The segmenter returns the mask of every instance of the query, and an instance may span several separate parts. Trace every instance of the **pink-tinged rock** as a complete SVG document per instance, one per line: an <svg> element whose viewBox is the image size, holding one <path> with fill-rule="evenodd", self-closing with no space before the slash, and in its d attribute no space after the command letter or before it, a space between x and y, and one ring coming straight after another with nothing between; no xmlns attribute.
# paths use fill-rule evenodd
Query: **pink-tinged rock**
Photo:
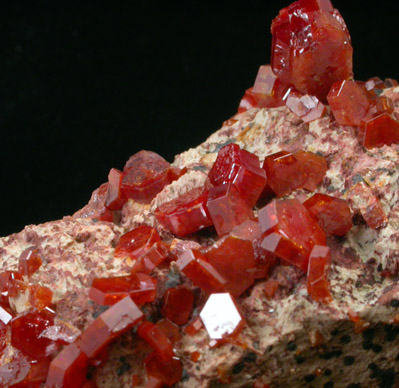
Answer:
<svg viewBox="0 0 399 388"><path fill-rule="evenodd" d="M74 342L64 348L51 362L50 365L46 382L46 388L67 388L74 387L78 388L82 386L86 380L88 365L88 358L79 348Z"/></svg>
<svg viewBox="0 0 399 388"><path fill-rule="evenodd" d="M208 175L208 178L212 185L217 186L228 183L233 183L239 190L243 198L252 206L256 203L261 194L266 183L266 176L265 171L261 168L259 158L254 154L240 148L238 144L230 143L219 150L217 158Z"/></svg>
<svg viewBox="0 0 399 388"><path fill-rule="evenodd" d="M207 262L205 256L198 251L193 249L185 252L180 256L176 263L180 270L182 272L192 281L195 286L199 287L208 293L223 291L227 282L216 270L212 265Z"/></svg>
<svg viewBox="0 0 399 388"><path fill-rule="evenodd" d="M128 296L116 303L94 320L91 324L82 334L79 343L80 348L87 356L89 358L93 359L101 353L110 342L134 326L143 319L143 314L130 297Z"/></svg>
<svg viewBox="0 0 399 388"><path fill-rule="evenodd" d="M229 337L235 337L240 333L244 326L245 322L232 296L228 293L216 293L210 295L200 314L201 319L211 339L220 340Z"/></svg>
<svg viewBox="0 0 399 388"><path fill-rule="evenodd" d="M181 195L169 202L160 205L154 212L157 221L167 229L176 235L182 237L195 232L212 225L212 221L209 215L206 205L208 198L208 191L201 187L193 189L186 193Z"/></svg>
<svg viewBox="0 0 399 388"><path fill-rule="evenodd" d="M328 273L331 262L330 249L326 246L315 245L310 254L307 275L307 288L309 296L316 301L326 303L332 300L332 298L329 289Z"/></svg>
<svg viewBox="0 0 399 388"><path fill-rule="evenodd" d="M120 210L126 201L127 199L122 197L121 188L122 181L123 177L123 173L115 168L112 168L109 173L108 178L107 194L105 202L105 207L109 210Z"/></svg>
<svg viewBox="0 0 399 388"><path fill-rule="evenodd" d="M310 122L323 117L326 111L326 107L317 97L313 96L307 94L303 95L299 93L291 92L288 96L286 100L286 105L294 114L300 118L305 122Z"/></svg>
<svg viewBox="0 0 399 388"><path fill-rule="evenodd" d="M327 99L334 117L338 124L342 125L359 126L364 118L365 118L369 108L369 101L367 95L359 85L355 81L343 80L334 84L328 94Z"/></svg>
<svg viewBox="0 0 399 388"><path fill-rule="evenodd" d="M262 236L261 247L269 251L306 272L307 271L309 255L314 245L325 245L326 241L325 234L316 221L302 204L296 199L288 199L286 200L275 200L260 210L258 214Z"/></svg>
<svg viewBox="0 0 399 388"><path fill-rule="evenodd" d="M218 235L222 236L229 233L233 228L248 219L253 218L253 212L252 207L242 196L240 192L233 183L227 183L221 185L212 187L209 192L207 207L214 226Z"/></svg>

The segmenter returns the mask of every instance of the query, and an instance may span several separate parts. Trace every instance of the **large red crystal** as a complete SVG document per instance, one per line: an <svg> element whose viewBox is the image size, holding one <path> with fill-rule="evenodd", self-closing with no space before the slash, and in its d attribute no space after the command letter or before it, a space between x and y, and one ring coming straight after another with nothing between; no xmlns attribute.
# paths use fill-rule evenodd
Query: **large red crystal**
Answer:
<svg viewBox="0 0 399 388"><path fill-rule="evenodd" d="M365 118L361 125L360 135L360 139L362 144L365 148L369 149L377 147L381 147L384 145L399 144L399 123L391 114L387 113L383 113L377 116L369 118Z"/></svg>
<svg viewBox="0 0 399 388"><path fill-rule="evenodd" d="M155 352L152 352L144 361L144 362L148 377L153 377L161 381L168 386L172 386L178 382L179 382L182 376L183 370L182 364L180 360L176 358L171 359L166 362Z"/></svg>
<svg viewBox="0 0 399 388"><path fill-rule="evenodd" d="M182 325L187 323L193 310L194 296L193 292L189 288L182 286L173 288L166 290L161 311L162 315L178 325Z"/></svg>
<svg viewBox="0 0 399 388"><path fill-rule="evenodd" d="M167 362L173 358L174 354L173 348L173 344L160 328L156 325L148 321L144 321L138 328L137 332L139 336L145 340L155 351L162 359L163 361Z"/></svg>
<svg viewBox="0 0 399 388"><path fill-rule="evenodd" d="M208 191L203 189L202 187L197 187L169 202L160 205L154 212L156 218L163 226L177 236L186 236L213 224L206 207L206 203L208 198Z"/></svg>
<svg viewBox="0 0 399 388"><path fill-rule="evenodd" d="M242 113L255 107L257 107L257 103L254 97L253 93L253 89L252 87L248 89L247 89L239 104L238 111L238 113Z"/></svg>
<svg viewBox="0 0 399 388"><path fill-rule="evenodd" d="M94 320L88 328L83 332L79 342L80 349L88 356L86 357L93 359L100 354L111 341L134 326L143 319L143 314L129 296L116 303Z"/></svg>
<svg viewBox="0 0 399 388"><path fill-rule="evenodd" d="M332 300L332 298L329 290L328 273L331 261L330 253L330 249L325 246L315 245L312 250L310 254L307 275L307 286L308 292L311 298L316 301L323 302L328 302Z"/></svg>
<svg viewBox="0 0 399 388"><path fill-rule="evenodd" d="M334 117L338 124L345 125L358 126L366 115L369 108L369 101L367 95L359 85L354 81L348 80L344 80L335 83L328 94L327 99Z"/></svg>
<svg viewBox="0 0 399 388"><path fill-rule="evenodd" d="M227 183L233 183L239 190L241 194L247 201L250 205L254 205L262 192L266 182L266 176L265 171L261 168L259 159L256 155L241 149L238 144L230 143L219 150L217 158L208 175L209 180L215 187Z"/></svg>
<svg viewBox="0 0 399 388"><path fill-rule="evenodd" d="M329 196L321 193L317 193L303 203L303 204L307 209L317 220L323 231L327 234L342 236L346 234L352 227L352 215L348 203L342 199Z"/></svg>
<svg viewBox="0 0 399 388"><path fill-rule="evenodd" d="M170 165L166 160L159 155L153 152L143 150L131 156L125 165L123 171L123 177L120 190L124 198L131 198L142 203L149 203L170 181L169 171Z"/></svg>
<svg viewBox="0 0 399 388"><path fill-rule="evenodd" d="M308 259L311 251L314 245L325 245L326 241L325 234L318 224L303 205L296 199L289 199L285 200L277 200L270 203L259 211L259 222L263 238L260 246L306 272L308 265Z"/></svg>
<svg viewBox="0 0 399 388"><path fill-rule="evenodd" d="M52 361L50 365L46 382L46 388L67 388L74 387L78 388L82 386L86 380L86 377L88 365L88 361L87 357L74 342L63 349Z"/></svg>
<svg viewBox="0 0 399 388"><path fill-rule="evenodd" d="M207 207L214 226L218 235L222 236L228 233L236 226L248 219L253 218L253 212L252 207L246 200L241 193L233 183L228 183L212 187L209 192Z"/></svg>
<svg viewBox="0 0 399 388"><path fill-rule="evenodd" d="M237 336L241 331L245 324L244 320L232 296L228 293L218 293L210 295L210 296L200 313L200 316L211 339L219 340L229 336L232 337Z"/></svg>
<svg viewBox="0 0 399 388"><path fill-rule="evenodd" d="M194 285L199 287L208 293L218 292L224 289L226 281L215 269L212 265L207 262L205 256L196 250L187 250L179 258L176 263L180 270L182 272L192 281Z"/></svg>
<svg viewBox="0 0 399 388"><path fill-rule="evenodd" d="M20 258L19 256L18 272L25 276L29 277L33 275L42 265L42 261L39 255L37 250L33 249L27 249L21 253Z"/></svg>
<svg viewBox="0 0 399 388"><path fill-rule="evenodd" d="M274 74L270 65L262 65L259 69L252 91L253 95L258 107L263 108L269 108L283 106L285 102L284 101L284 97L288 89L288 85L283 83L278 77Z"/></svg>
<svg viewBox="0 0 399 388"><path fill-rule="evenodd" d="M179 326L178 326L170 320L166 318L160 320L156 322L157 327L164 333L171 342L173 345L177 342L181 340L182 336L181 335Z"/></svg>
<svg viewBox="0 0 399 388"><path fill-rule="evenodd" d="M303 93L315 96L323 102L333 83L342 80L352 78L352 48L349 33L342 17L337 10L334 10L329 0L318 1L314 0L300 0L281 10L278 16L272 22L271 31L273 36L272 43L272 65L273 71L284 83L294 85L297 90Z"/></svg>
<svg viewBox="0 0 399 388"><path fill-rule="evenodd" d="M306 94L305 95L295 92L290 92L286 100L286 105L294 114L300 118L305 122L310 122L320 118L325 114L326 110L325 106L317 97Z"/></svg>
<svg viewBox="0 0 399 388"><path fill-rule="evenodd" d="M109 173L108 177L107 196L105 202L105 207L110 210L117 210L121 209L123 205L126 201L126 198L122 198L121 187L123 175L122 172L114 168L112 168Z"/></svg>
<svg viewBox="0 0 399 388"><path fill-rule="evenodd" d="M139 305L155 301L156 293L157 280L143 273L135 273L128 276L122 276L106 278L94 278L89 294L89 298L99 305L112 305L129 295L136 304Z"/></svg>
<svg viewBox="0 0 399 388"><path fill-rule="evenodd" d="M29 286L29 301L32 307L33 307L39 311L43 311L46 307L50 307L52 303L53 294L52 290L47 287L38 284L34 284Z"/></svg>
<svg viewBox="0 0 399 388"><path fill-rule="evenodd" d="M239 296L253 284L254 280L254 272L256 268L256 264L252 242L247 240L242 239L231 236L228 236L219 244L207 250L205 254L206 259L226 281L225 289L231 293L235 297Z"/></svg>
<svg viewBox="0 0 399 388"><path fill-rule="evenodd" d="M22 351L24 355L26 355L36 360L44 359L56 349L56 347L53 341L41 335L46 329L54 324L55 313L47 307L44 311L30 310L15 317L11 322L11 345Z"/></svg>

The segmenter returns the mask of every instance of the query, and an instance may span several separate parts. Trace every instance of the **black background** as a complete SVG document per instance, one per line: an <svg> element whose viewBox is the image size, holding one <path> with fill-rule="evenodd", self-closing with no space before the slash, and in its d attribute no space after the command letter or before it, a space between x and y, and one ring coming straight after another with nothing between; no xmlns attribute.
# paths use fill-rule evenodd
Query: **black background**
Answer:
<svg viewBox="0 0 399 388"><path fill-rule="evenodd" d="M0 10L0 100L1 156L0 236L20 231L24 225L56 219L76 211L87 202L93 190L106 180L110 167L122 168L129 156L141 149L153 150L172 162L174 155L201 142L235 112L244 90L253 84L259 65L269 63L271 39L269 29L272 18L290 1L264 1L221 2L211 5L197 1L179 3L134 0L124 5L114 2L104 5L93 2L55 2L51 1L11 2ZM354 50L354 70L356 79L366 79L373 76L399 78L399 68L395 55L397 49L398 3L379 1L369 5L363 1L341 0L333 3L341 12L351 33Z"/></svg>

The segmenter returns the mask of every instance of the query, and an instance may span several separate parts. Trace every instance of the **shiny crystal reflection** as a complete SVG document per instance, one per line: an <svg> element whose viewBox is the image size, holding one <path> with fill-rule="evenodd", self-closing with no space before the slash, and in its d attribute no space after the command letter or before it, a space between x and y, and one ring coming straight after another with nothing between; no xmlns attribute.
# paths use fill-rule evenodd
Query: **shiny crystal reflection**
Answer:
<svg viewBox="0 0 399 388"><path fill-rule="evenodd" d="M228 293L217 293L210 296L200 314L200 316L211 339L221 339L227 335L232 334L242 322L242 318L230 294Z"/></svg>

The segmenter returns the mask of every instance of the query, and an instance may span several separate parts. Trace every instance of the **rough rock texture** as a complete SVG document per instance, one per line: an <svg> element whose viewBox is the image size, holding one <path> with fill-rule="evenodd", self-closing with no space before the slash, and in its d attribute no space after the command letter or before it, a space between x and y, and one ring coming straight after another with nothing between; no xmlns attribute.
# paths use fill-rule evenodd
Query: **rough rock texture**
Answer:
<svg viewBox="0 0 399 388"><path fill-rule="evenodd" d="M71 217L37 226L28 226L19 233L0 239L0 270L16 270L20 253L28 247L37 248L44 263L31 280L52 288L58 317L78 331L85 329L102 309L88 300L88 291L93 277L128 273L130 262L112 258L115 244L120 235L143 223L157 227L162 237L169 242L176 253L200 243L210 245L217 235L206 231L180 241L156 223L152 212L157 206L194 187L202 185L219 149L228 142L237 142L241 147L258 155L262 161L266 155L282 150L293 151L300 149L319 153L327 159L330 168L318 192L347 199L355 216L355 225L346 237L329 239L333 262L330 274L331 289L334 300L328 306L311 301L306 290L306 279L299 271L289 267L276 267L270 278L278 279L281 285L274 297L268 300L263 291L265 281L259 281L238 300L248 324L237 340L211 349L206 331L201 329L195 336L184 335L176 347L176 354L181 357L184 367L183 379L175 387L182 388L251 387L254 381L260 380L273 387L300 387L387 388L399 386L399 286L397 279L399 272L399 189L399 144L366 151L359 143L354 128L338 126L330 113L316 121L304 123L285 107L271 109L254 109L236 116L224 123L223 127L195 149L191 149L176 157L174 165L187 168L189 172L168 186L148 205L138 204L131 200L123 206L118 224L98 221L92 218L98 206L97 190L88 205ZM112 344L107 363L92 372L99 388L115 387L130 388L133 374L145 376L141 362L145 354L145 347L133 330ZM360 215L363 199L350 190L360 182L380 201L389 221L380 229L370 229ZM160 288L187 281L172 263L171 268L156 269ZM25 299L11 300L14 311L21 312L30 307ZM384 91L394 100L399 113L399 88ZM143 308L147 318L156 315L159 305ZM195 363L190 355L199 351L199 358ZM0 363L5 363L12 350L8 350ZM302 190L299 194L303 199L310 195ZM199 292L196 299L199 303L204 296ZM390 277L381 276L381 272L390 273Z"/></svg>

